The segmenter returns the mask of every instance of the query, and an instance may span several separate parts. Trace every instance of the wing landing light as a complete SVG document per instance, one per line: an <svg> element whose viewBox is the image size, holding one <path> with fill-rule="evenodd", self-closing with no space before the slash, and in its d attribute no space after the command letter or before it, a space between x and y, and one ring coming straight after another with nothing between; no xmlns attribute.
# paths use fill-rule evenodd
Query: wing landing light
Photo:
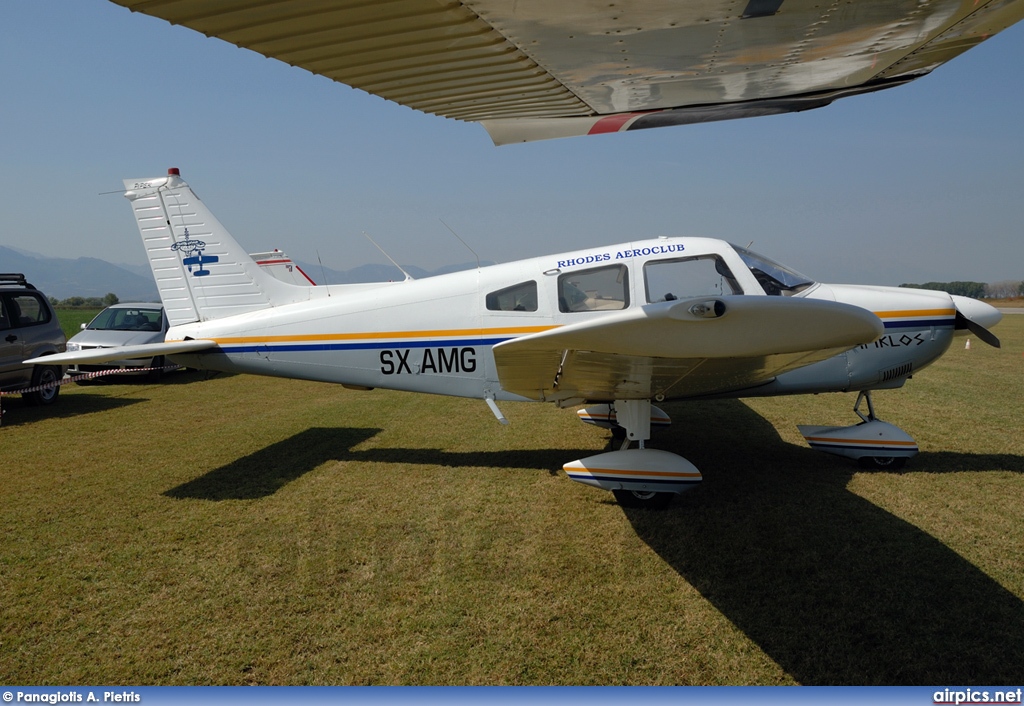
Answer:
<svg viewBox="0 0 1024 706"><path fill-rule="evenodd" d="M638 129L798 111L827 105L838 98L899 85L924 75L1024 17L1024 0L862 0L841 5L803 0L708 0L696 4L667 0L626 0L601 4L586 0L396 0L368 3L363 0L203 3L192 0L111 0L134 11L159 17L424 112L483 124L496 144Z"/></svg>

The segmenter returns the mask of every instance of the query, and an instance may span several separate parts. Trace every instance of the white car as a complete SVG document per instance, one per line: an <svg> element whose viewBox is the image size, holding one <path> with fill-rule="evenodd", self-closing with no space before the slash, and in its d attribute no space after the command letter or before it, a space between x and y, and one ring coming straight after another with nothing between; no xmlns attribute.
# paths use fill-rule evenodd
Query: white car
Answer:
<svg viewBox="0 0 1024 706"><path fill-rule="evenodd" d="M67 351L75 351L162 342L169 326L162 305L154 303L119 303L106 308L87 324L82 324L82 331L68 340ZM69 366L68 375L75 377L94 372L119 369L121 375L147 375L152 379L159 379L164 361L162 357L124 359L91 365L82 364Z"/></svg>

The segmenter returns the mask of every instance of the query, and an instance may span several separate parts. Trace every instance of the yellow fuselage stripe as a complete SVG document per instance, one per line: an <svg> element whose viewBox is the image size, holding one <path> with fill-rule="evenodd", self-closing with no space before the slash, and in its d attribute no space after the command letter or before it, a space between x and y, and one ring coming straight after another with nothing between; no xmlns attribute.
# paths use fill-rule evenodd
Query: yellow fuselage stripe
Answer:
<svg viewBox="0 0 1024 706"><path fill-rule="evenodd" d="M940 316L954 316L956 309L948 309L911 310L874 312L879 318L902 318Z"/></svg>
<svg viewBox="0 0 1024 706"><path fill-rule="evenodd" d="M415 331L309 334L268 336L219 337L212 338L219 344L274 343L321 341L369 340L388 339L410 339L433 338L523 335L547 331L557 326L532 326L526 327L477 329L462 329Z"/></svg>

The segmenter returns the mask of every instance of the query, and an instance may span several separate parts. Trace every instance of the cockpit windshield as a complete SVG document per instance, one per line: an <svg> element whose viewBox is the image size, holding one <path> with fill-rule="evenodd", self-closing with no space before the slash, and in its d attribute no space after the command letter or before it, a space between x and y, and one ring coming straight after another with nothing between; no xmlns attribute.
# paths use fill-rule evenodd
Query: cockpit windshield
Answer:
<svg viewBox="0 0 1024 706"><path fill-rule="evenodd" d="M733 246L736 251L768 295L774 295L791 296L804 290L815 283L805 276L772 260L741 247Z"/></svg>

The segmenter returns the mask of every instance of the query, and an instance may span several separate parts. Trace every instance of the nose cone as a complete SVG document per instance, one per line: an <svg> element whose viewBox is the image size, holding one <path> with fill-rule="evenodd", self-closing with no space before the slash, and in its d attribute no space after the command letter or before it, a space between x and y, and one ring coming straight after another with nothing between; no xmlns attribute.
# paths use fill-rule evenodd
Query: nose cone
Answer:
<svg viewBox="0 0 1024 706"><path fill-rule="evenodd" d="M972 298L955 295L950 295L958 311L965 317L971 321L987 329L990 329L1001 321L1002 315L997 309L986 303Z"/></svg>

